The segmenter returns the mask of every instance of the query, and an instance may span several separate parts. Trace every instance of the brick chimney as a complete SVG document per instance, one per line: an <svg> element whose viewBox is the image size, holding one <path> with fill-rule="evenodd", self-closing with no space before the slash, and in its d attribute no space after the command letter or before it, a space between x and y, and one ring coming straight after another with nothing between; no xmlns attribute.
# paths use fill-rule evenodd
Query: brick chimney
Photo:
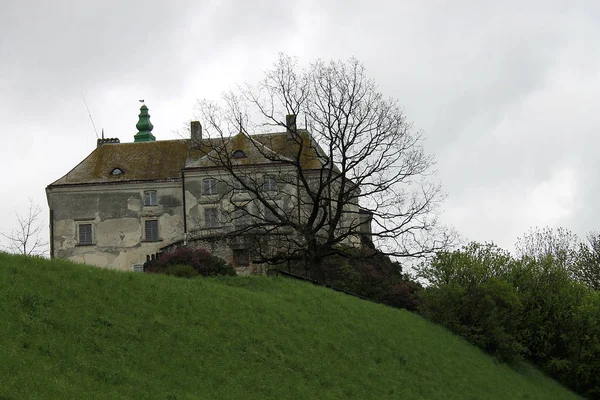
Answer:
<svg viewBox="0 0 600 400"><path fill-rule="evenodd" d="M286 116L286 124L287 132L292 133L296 132L297 129L296 124L296 117L298 117L294 114L289 114L287 115Z"/></svg>
<svg viewBox="0 0 600 400"><path fill-rule="evenodd" d="M198 121L191 121L190 126L191 139L194 144L199 145L202 139L202 127L200 122Z"/></svg>
<svg viewBox="0 0 600 400"><path fill-rule="evenodd" d="M106 138L102 137L101 139L97 139L97 148L98 148L105 144L116 144L120 143L120 140L117 138Z"/></svg>

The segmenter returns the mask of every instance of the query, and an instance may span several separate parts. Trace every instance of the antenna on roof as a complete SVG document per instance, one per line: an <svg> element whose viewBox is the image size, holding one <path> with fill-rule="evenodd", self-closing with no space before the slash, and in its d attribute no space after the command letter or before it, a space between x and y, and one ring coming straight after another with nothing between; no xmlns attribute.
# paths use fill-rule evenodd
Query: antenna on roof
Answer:
<svg viewBox="0 0 600 400"><path fill-rule="evenodd" d="M94 122L92 118L91 113L88 106L83 94L82 92L82 98L83 100L87 111L91 122L95 133L98 140L98 135Z"/></svg>

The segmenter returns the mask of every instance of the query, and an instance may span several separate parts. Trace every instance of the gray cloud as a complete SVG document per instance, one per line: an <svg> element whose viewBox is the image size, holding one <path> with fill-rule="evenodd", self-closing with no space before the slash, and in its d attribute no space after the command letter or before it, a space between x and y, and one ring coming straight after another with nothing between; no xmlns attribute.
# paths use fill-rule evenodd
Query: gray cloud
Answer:
<svg viewBox="0 0 600 400"><path fill-rule="evenodd" d="M0 216L10 222L12 210L25 204L28 196L45 205L43 187L64 174L94 148L96 138L80 95L85 94L98 128L105 128L108 135L132 141L140 98L146 98L158 138L176 137L172 132L192 116L194 101L201 96L213 98L236 83L255 82L281 51L299 56L302 62L354 56L362 61L385 94L397 98L406 108L407 117L427 136L426 148L437 155L439 178L449 195L444 219L472 240L493 240L507 248L532 225L563 225L581 234L598 227L599 215L594 201L600 194L595 150L598 145L596 104L600 86L599 28L600 6L597 2L491 1L418 2L310 1L292 4L274 1L250 2L115 2L90 3L65 1L50 2L4 1L0 6L0 127L3 139L0 155L9 174L7 189L16 195L0 204ZM5 221L0 230L10 228Z"/></svg>

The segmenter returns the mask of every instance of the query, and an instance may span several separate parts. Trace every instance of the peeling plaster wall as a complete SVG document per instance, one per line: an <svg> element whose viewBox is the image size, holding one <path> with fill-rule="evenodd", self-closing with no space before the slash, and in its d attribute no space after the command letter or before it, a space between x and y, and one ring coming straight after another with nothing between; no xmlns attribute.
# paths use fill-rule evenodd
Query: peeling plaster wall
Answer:
<svg viewBox="0 0 600 400"><path fill-rule="evenodd" d="M47 188L48 203L53 213L53 256L93 265L122 270L131 270L133 265L145 263L147 255L155 254L162 248L183 239L183 197L181 180L165 182L131 183ZM224 232L231 223L227 216L227 210L233 210L232 203L250 200L248 193L227 194L232 187L223 181L231 178L220 171L186 172L185 183L185 209L190 240L199 232L203 238ZM272 192L272 202L287 213L298 213L298 195L296 186L290 183L294 181L283 169L275 167L264 167L256 177L260 180L263 174L285 176L285 183L279 183L277 192ZM215 255L233 264L233 247L223 241L192 240L193 246L205 248ZM93 245L78 245L77 223L92 223ZM144 224L147 219L158 219L160 241L145 242ZM214 229L206 229L204 218L204 209L217 207L221 227ZM219 194L207 195L202 193L202 180L208 177L215 178L220 182L217 187ZM158 206L143 206L145 190L157 190ZM346 217L345 224L355 223L358 213L358 206L349 205L349 213ZM265 266L256 265L238 269L239 273L259 272ZM349 243L360 246L360 237L347 239ZM300 218L306 218L303 211Z"/></svg>
<svg viewBox="0 0 600 400"><path fill-rule="evenodd" d="M146 256L158 252L160 248L183 237L183 202L180 182L171 182L139 184L102 185L53 188L48 190L48 201L54 216L53 227L53 235L54 257L120 270L131 270L134 264L143 264L146 260ZM92 223L93 245L78 245L77 223ZM145 242L144 224L147 219L158 219L160 241ZM157 190L157 206L143 206L143 198L145 190Z"/></svg>
<svg viewBox="0 0 600 400"><path fill-rule="evenodd" d="M230 203L243 203L251 199L249 193L231 193L232 187L232 178L227 174L219 171L211 170L206 171L186 172L186 209L188 221L188 231L205 228L204 213L204 209L216 207L218 211L220 223L222 227L226 227L232 224L230 219L226 215L228 211L233 211L234 207ZM278 192L273 192L273 197L272 202L283 210L288 214L298 207L295 187L289 184L283 184L279 181ZM263 174L277 177L280 174L286 174L286 181L291 179L282 168L264 167L253 177L258 180L262 179ZM207 195L202 193L202 181L206 178L214 178L218 180L217 188L218 194Z"/></svg>
<svg viewBox="0 0 600 400"><path fill-rule="evenodd" d="M189 237L205 237L224 232L231 228L232 222L227 215L234 210L232 203L241 203L250 200L250 195L246 193L230 194L232 185L230 176L222 171L214 170L203 170L186 173L186 200L187 222ZM263 175L274 176L278 181L278 191L273 193L272 201L284 214L295 217L298 213L301 219L307 219L311 208L306 206L311 200L303 190L300 194L295 183L295 170L278 167L266 166L257 171L250 171L256 173L252 178L259 182ZM342 229L358 225L359 211L359 205L350 203L345 205L346 209L338 229ZM218 208L220 224L219 229L207 229L204 217L205 208ZM214 178L219 182L217 186L217 194L207 195L202 193L203 186L202 181L206 178ZM343 242L356 247L361 245L360 235L347 237ZM336 188L332 187L332 194L336 194ZM230 261L230 259L224 256L225 260ZM327 231L323 229L323 235Z"/></svg>

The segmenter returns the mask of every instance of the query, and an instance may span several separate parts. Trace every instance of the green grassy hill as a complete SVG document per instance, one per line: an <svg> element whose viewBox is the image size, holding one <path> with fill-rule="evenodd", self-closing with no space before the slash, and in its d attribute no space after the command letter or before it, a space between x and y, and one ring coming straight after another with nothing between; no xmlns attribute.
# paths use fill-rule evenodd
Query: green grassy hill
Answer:
<svg viewBox="0 0 600 400"><path fill-rule="evenodd" d="M360 300L322 288L281 278L249 277L186 280L164 276L117 272L64 262L12 256L0 253L0 399L116 399L123 398L158 399L384 399L568 399L576 396L529 366L520 367L518 372L495 361L461 339L413 314Z"/></svg>

